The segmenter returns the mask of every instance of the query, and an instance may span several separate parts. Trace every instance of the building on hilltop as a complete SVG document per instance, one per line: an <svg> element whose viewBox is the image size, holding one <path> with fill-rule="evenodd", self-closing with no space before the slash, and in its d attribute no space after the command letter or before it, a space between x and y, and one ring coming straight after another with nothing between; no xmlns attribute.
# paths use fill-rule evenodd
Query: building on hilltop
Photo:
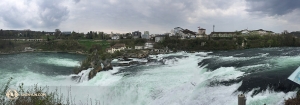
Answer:
<svg viewBox="0 0 300 105"><path fill-rule="evenodd" d="M242 35L246 35L250 33L251 33L251 31L247 29L243 29L245 30L241 30L240 32Z"/></svg>
<svg viewBox="0 0 300 105"><path fill-rule="evenodd" d="M139 50L140 49L144 49L144 46L134 46L136 47L134 48Z"/></svg>
<svg viewBox="0 0 300 105"><path fill-rule="evenodd" d="M116 34L115 34L110 38L113 40L119 40L120 38L120 36Z"/></svg>
<svg viewBox="0 0 300 105"><path fill-rule="evenodd" d="M206 29L198 27L198 33L196 34L196 38L207 38L208 36L206 34Z"/></svg>
<svg viewBox="0 0 300 105"><path fill-rule="evenodd" d="M70 31L65 31L60 34L64 35L71 35L73 33Z"/></svg>
<svg viewBox="0 0 300 105"><path fill-rule="evenodd" d="M241 33L242 35L255 34L261 35L265 35L276 34L274 32L261 29L255 30L251 30L245 29L237 32Z"/></svg>
<svg viewBox="0 0 300 105"><path fill-rule="evenodd" d="M107 52L109 53L113 53L117 51L125 50L126 49L126 45L124 44L115 44L115 45L111 47L106 49Z"/></svg>
<svg viewBox="0 0 300 105"><path fill-rule="evenodd" d="M151 41L147 41L145 44L144 49L153 49L154 44L155 43Z"/></svg>
<svg viewBox="0 0 300 105"><path fill-rule="evenodd" d="M180 27L175 27L174 30L173 29L171 33L170 33L172 37L173 35L178 37L182 39L196 38L197 33L187 29L184 29Z"/></svg>
<svg viewBox="0 0 300 105"><path fill-rule="evenodd" d="M166 36L167 35L158 35L156 36L155 37L155 42L159 42L164 40Z"/></svg>
<svg viewBox="0 0 300 105"><path fill-rule="evenodd" d="M149 31L144 31L144 33L141 37L143 38L141 39L150 39L150 36Z"/></svg>
<svg viewBox="0 0 300 105"><path fill-rule="evenodd" d="M239 32L211 32L210 37L233 37L239 34L237 33Z"/></svg>
<svg viewBox="0 0 300 105"><path fill-rule="evenodd" d="M300 31L294 31L292 32L291 32L287 34L284 35L292 35L299 38L300 36Z"/></svg>
<svg viewBox="0 0 300 105"><path fill-rule="evenodd" d="M190 38L195 38L196 36L196 32L191 31L191 30L186 29L182 31L183 35L182 39L183 37L183 39Z"/></svg>
<svg viewBox="0 0 300 105"><path fill-rule="evenodd" d="M254 30L251 32L256 32L261 35L271 34L275 33L274 32L261 29L257 29L259 30Z"/></svg>
<svg viewBox="0 0 300 105"><path fill-rule="evenodd" d="M205 33L206 29L198 27L198 31L197 35L205 35Z"/></svg>
<svg viewBox="0 0 300 105"><path fill-rule="evenodd" d="M141 32L137 31L133 31L135 32L132 32L132 37L135 39L141 38Z"/></svg>

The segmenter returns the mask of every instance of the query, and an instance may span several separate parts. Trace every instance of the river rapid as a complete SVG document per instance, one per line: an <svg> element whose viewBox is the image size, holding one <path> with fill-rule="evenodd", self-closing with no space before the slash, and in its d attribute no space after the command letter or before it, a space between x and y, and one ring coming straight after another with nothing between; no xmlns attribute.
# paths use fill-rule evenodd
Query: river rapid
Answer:
<svg viewBox="0 0 300 105"><path fill-rule="evenodd" d="M245 93L247 100L247 105L282 105L285 99L295 96L297 88L300 86L287 79L290 74L300 66L300 48L289 48L265 48L227 51L200 52L194 53L179 52L170 54L162 54L149 56L159 62L150 62L143 65L137 65L122 67L115 67L111 70L98 73L94 78L88 81L87 76L91 68L83 71L79 75L83 76L79 82L72 79L73 73L73 68L80 65L80 62L86 57L82 55L62 53L27 53L4 55L0 55L0 84L5 84L10 77L14 77L11 83L11 88L15 88L22 83L29 88L36 84L40 86L49 86L51 92L56 89L65 96L69 95L72 96L72 102L76 104L89 103L105 105L237 105L237 98L238 94ZM148 61L145 59L135 59L143 62Z"/></svg>

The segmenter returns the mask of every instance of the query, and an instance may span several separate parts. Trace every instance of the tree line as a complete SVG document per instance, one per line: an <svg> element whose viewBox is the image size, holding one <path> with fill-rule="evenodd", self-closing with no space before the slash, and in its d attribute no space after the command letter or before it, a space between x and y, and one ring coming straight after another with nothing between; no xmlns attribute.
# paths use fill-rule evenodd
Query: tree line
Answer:
<svg viewBox="0 0 300 105"><path fill-rule="evenodd" d="M300 47L300 39L292 35L263 35L256 34L252 35L238 35L240 36L222 38L222 37L209 38L205 38L185 39L181 39L174 37L167 37L162 41L155 44L154 47L159 49L166 48L176 51L176 50L187 51L209 50L226 50L241 49L254 48L275 47Z"/></svg>

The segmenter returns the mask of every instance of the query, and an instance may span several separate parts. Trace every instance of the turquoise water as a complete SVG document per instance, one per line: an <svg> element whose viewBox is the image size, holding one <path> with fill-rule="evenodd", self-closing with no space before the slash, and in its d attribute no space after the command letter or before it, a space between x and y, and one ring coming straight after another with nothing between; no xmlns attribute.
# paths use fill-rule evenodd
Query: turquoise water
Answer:
<svg viewBox="0 0 300 105"><path fill-rule="evenodd" d="M59 88L64 95L68 95L68 92L71 92L75 99L75 103L79 104L88 100L92 100L92 103L101 103L105 105L237 105L237 95L241 93L245 94L247 98L247 105L258 105L265 104L279 105L283 104L284 100L295 95L295 90L297 86L291 82L287 81L287 77L300 65L299 56L300 48L268 48L266 49L257 49L228 51L208 52L188 53L182 52L170 54L161 54L153 57L164 62L153 62L143 65L124 67L114 67L113 70L100 72L91 80L87 80L87 75L91 69L85 70L80 73L81 78L80 82L72 80L71 77L75 75L72 70L86 57L82 55L59 53L27 53L7 55L0 55L0 83L3 84L7 81L9 77L14 77L11 87L15 87L22 83L26 86L32 86L35 84L42 86L50 86L51 89Z"/></svg>

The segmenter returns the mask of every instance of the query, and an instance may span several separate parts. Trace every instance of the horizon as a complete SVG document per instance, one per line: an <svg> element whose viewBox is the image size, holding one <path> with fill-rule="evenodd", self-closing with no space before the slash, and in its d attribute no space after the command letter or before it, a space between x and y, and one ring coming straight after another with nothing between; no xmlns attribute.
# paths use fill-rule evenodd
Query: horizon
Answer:
<svg viewBox="0 0 300 105"><path fill-rule="evenodd" d="M300 1L284 2L277 0L260 1L244 0L214 1L199 0L195 1L188 0L188 1L171 0L167 1L147 1L137 1L129 0L123 1L117 0L99 1L95 0L91 1L75 0L69 0L61 1L57 0L47 1L30 0L32 1L20 0L4 0L0 5L3 9L0 10L3 15L0 15L0 28L5 30L26 29L46 31L50 32L59 29L62 31L69 31L82 32L86 33L90 31L101 31L107 33L126 33L139 30L140 32L148 31L152 34L157 34L169 32L176 27L180 26L182 28L197 32L199 26L200 27L206 29L206 33L211 33L213 29L213 25L215 25L215 31L219 32L223 31L227 32L246 29L253 30L262 29L272 31L276 33L280 33L287 29L289 32L298 31L300 22L298 18L300 10L297 6L300 2Z"/></svg>

